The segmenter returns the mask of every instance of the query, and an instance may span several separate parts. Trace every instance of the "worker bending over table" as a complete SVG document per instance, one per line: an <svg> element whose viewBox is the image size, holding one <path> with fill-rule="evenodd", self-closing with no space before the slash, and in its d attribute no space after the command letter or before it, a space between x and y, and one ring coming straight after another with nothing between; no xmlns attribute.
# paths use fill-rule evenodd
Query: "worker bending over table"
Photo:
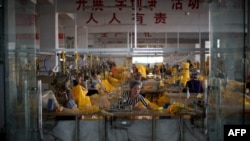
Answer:
<svg viewBox="0 0 250 141"><path fill-rule="evenodd" d="M195 73L192 73L190 77L192 78L188 81L187 82L185 88L184 87L183 92L187 92L187 88L188 89L190 93L204 93L204 90L202 84L200 80L198 80L198 73L194 72Z"/></svg>

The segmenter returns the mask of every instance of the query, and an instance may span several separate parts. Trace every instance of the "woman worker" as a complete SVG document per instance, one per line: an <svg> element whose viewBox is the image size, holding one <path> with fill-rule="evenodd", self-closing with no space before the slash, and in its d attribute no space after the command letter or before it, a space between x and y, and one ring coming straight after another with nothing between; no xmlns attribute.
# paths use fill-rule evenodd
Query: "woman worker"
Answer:
<svg viewBox="0 0 250 141"><path fill-rule="evenodd" d="M141 87L141 83L140 81L132 80L129 85L130 90L129 91L125 91L123 94L123 98L125 99L127 104L132 106L133 110L137 110L146 109L144 108L148 109L152 109L149 104L145 101L144 97L140 94L141 89L142 85ZM141 102L143 106L144 107L139 106L138 103Z"/></svg>
<svg viewBox="0 0 250 141"><path fill-rule="evenodd" d="M90 83L88 85L88 91L87 96L90 96L95 94L99 94L99 92L97 86L99 84L101 88L104 92L107 92L105 88L102 84L102 82L100 78L98 78L96 73L94 72L91 73Z"/></svg>

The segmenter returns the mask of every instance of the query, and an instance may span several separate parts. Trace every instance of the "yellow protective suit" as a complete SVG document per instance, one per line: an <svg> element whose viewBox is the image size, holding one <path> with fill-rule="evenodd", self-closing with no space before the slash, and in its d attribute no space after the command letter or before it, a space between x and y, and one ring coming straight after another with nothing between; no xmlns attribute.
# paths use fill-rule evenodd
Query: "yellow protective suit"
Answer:
<svg viewBox="0 0 250 141"><path fill-rule="evenodd" d="M82 87L82 86L78 84L78 85L73 87L72 90L73 96L74 94L75 101L79 109L81 109L81 110L86 108L87 107L92 106L91 102L89 97L87 96L86 95L88 91Z"/></svg>

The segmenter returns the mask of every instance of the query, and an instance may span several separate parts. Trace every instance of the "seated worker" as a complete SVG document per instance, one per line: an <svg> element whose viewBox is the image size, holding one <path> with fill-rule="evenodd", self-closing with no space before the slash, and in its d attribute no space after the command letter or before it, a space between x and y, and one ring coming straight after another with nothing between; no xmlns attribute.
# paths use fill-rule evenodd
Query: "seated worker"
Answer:
<svg viewBox="0 0 250 141"><path fill-rule="evenodd" d="M88 84L88 91L87 96L90 96L95 94L99 94L99 92L97 86L99 84L102 90L106 92L107 92L105 88L102 84L102 82L100 78L98 78L97 74L94 72L92 72L91 75L91 77L89 81L91 82Z"/></svg>
<svg viewBox="0 0 250 141"><path fill-rule="evenodd" d="M191 75L191 79L188 81L187 82L185 88L184 87L183 92L187 92L187 89L189 89L189 92L192 93L204 93L204 91L201 81L198 80L198 74L196 73L192 73Z"/></svg>
<svg viewBox="0 0 250 141"><path fill-rule="evenodd" d="M77 80L77 81L82 87L86 89L86 85L84 75L81 73L79 73L76 80Z"/></svg>
<svg viewBox="0 0 250 141"><path fill-rule="evenodd" d="M78 108L81 109L82 109L87 106L92 106L90 99L87 95L86 97L87 91L88 93L87 89L84 88L81 84L82 84L81 80L83 80L82 78L78 78L78 82L77 80L73 80L73 84L72 91L74 98ZM81 77L80 75L79 77Z"/></svg>
<svg viewBox="0 0 250 141"><path fill-rule="evenodd" d="M146 79L144 78L143 78L142 74L139 72L137 72L131 80L131 81L135 80L141 82L142 87L143 87L142 83L143 85L142 81Z"/></svg>
<svg viewBox="0 0 250 141"><path fill-rule="evenodd" d="M132 80L129 85L129 91L125 91L123 94L123 96L125 99L127 103L127 104L132 106L133 110L150 109L152 109L149 104L145 101L144 97L140 94L141 88L141 82L134 80ZM141 102L142 103L144 107L140 107L138 104L138 102Z"/></svg>

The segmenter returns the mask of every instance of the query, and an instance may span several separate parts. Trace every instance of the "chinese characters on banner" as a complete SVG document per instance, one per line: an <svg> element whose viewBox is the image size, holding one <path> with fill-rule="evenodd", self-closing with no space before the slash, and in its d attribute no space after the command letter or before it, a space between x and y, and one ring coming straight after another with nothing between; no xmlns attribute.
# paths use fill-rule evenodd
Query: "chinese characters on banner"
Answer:
<svg viewBox="0 0 250 141"><path fill-rule="evenodd" d="M138 25L141 25L146 24L145 19L147 18L146 15L149 12L154 14L150 14L150 19L154 19L153 24L155 24L159 25L159 24L163 25L167 24L167 12L162 10L158 10L160 5L164 10L166 6L167 8L173 11L181 11L185 8L183 7L193 10L199 9L199 5L200 1L198 0L188 0L188 2L183 0L142 0L108 0L110 1L104 0L75 0L76 7L76 11L78 12L82 12L86 14L86 18L83 22L87 25L100 24L108 24L112 25L127 24L123 22L124 18L119 12L124 11L122 12L130 10L128 13L130 12L131 14L129 19L131 19L131 24L135 19ZM109 9L112 8L113 11L108 15L104 18L107 18L106 23L100 23L104 21L103 20L98 18L97 14L98 15L102 12ZM100 33L99 37L102 38L112 37L116 37L120 34L120 36L123 36L122 33L116 33L111 34L105 33ZM149 38L153 36L150 32L145 32L140 35ZM134 12L135 5L136 4L137 11L136 16ZM135 34L131 32L129 36L133 36ZM145 11L146 8L146 13Z"/></svg>
<svg viewBox="0 0 250 141"><path fill-rule="evenodd" d="M107 8L112 7L117 8L118 11L122 11L126 8L131 8L132 12L134 10L135 4L135 0L112 0L113 4L111 6L109 5L105 5L104 0L76 0L76 11L84 11L89 10L86 8L90 7L91 13L89 14L89 18L87 19L86 24L94 23L97 24L99 23L99 20L95 18L95 12L97 12L104 11L106 7ZM137 21L137 24L144 24L144 19L145 13L143 13L143 8L146 8L153 12L155 8L156 10L158 5L157 5L159 0L137 0L136 2L137 11L138 11L135 16L135 13L131 14L131 19ZM165 12L155 12L154 15L154 23L157 24L166 24L167 17L167 13ZM183 10L184 4L183 0L168 0L170 1L171 9L175 11L178 11ZM110 18L111 19L107 22L110 24L120 24L122 23L120 19L121 18L117 16L117 13L111 13ZM199 9L199 0L188 0L188 2L186 6L190 8L191 9ZM166 7L168 6L170 5L166 5Z"/></svg>

